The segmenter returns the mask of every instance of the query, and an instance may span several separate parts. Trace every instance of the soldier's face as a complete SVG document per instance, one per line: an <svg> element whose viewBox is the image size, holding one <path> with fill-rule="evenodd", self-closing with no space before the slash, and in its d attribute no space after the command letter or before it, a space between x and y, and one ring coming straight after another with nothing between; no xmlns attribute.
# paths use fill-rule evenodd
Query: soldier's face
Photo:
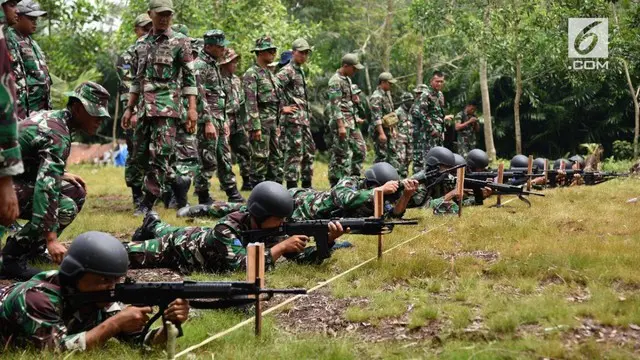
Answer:
<svg viewBox="0 0 640 360"><path fill-rule="evenodd" d="M37 29L37 17L33 17L24 15L18 15L18 21L16 25L16 29L21 33L25 35L31 35L35 33Z"/></svg>
<svg viewBox="0 0 640 360"><path fill-rule="evenodd" d="M309 56L309 52L308 50L306 51L293 51L293 59L295 63L301 65L307 62Z"/></svg>
<svg viewBox="0 0 640 360"><path fill-rule="evenodd" d="M467 105L467 109L466 113L469 115L471 115L475 114L476 109L477 110L476 106L472 105Z"/></svg>
<svg viewBox="0 0 640 360"><path fill-rule="evenodd" d="M111 290L115 288L116 284L120 283L122 278L118 277L110 277L92 273L85 273L78 281L76 285L76 290L79 292L90 292ZM98 308L105 308L110 304L104 303L97 303L94 305Z"/></svg>
<svg viewBox="0 0 640 360"><path fill-rule="evenodd" d="M11 26L17 23L18 19L17 8L16 9L17 2L16 0L12 0L2 4L2 7L6 17L8 25Z"/></svg>
<svg viewBox="0 0 640 360"><path fill-rule="evenodd" d="M435 76L431 79L430 83L431 87L435 90L437 91L441 91L444 85L445 81L444 77Z"/></svg>
<svg viewBox="0 0 640 360"><path fill-rule="evenodd" d="M352 65L344 65L343 68L343 74L346 76L352 77L356 72L358 70Z"/></svg>
<svg viewBox="0 0 640 360"><path fill-rule="evenodd" d="M270 49L266 50L259 52L258 56L259 56L267 63L271 63L274 61L277 51L276 49Z"/></svg>
<svg viewBox="0 0 640 360"><path fill-rule="evenodd" d="M229 74L232 74L236 72L238 64L238 60L237 58L235 59L229 63L222 65L223 70Z"/></svg>
<svg viewBox="0 0 640 360"><path fill-rule="evenodd" d="M225 49L225 47L216 45L207 44L205 47L206 52L210 54L212 56L217 59L219 59L223 56Z"/></svg>
<svg viewBox="0 0 640 360"><path fill-rule="evenodd" d="M168 29L171 25L173 14L171 11L155 12L157 11L149 11L149 15L152 21L153 27L156 31L163 31Z"/></svg>
<svg viewBox="0 0 640 360"><path fill-rule="evenodd" d="M135 28L135 32L137 37L140 37L148 33L150 30L152 26L152 24L150 23L144 26L145 27L137 26Z"/></svg>
<svg viewBox="0 0 640 360"><path fill-rule="evenodd" d="M75 121L74 122L79 129L88 134L92 136L96 134L102 122L103 118L90 115L83 106L81 102L78 101L73 104L72 109L72 114Z"/></svg>
<svg viewBox="0 0 640 360"><path fill-rule="evenodd" d="M382 81L380 84L381 89L385 91L390 91L391 89L391 84L387 81Z"/></svg>

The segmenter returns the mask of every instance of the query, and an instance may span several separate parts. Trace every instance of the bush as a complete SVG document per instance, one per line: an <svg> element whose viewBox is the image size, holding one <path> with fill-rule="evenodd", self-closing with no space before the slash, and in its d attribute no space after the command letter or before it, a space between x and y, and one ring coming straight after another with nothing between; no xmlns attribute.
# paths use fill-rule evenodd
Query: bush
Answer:
<svg viewBox="0 0 640 360"><path fill-rule="evenodd" d="M633 145L631 142L622 140L615 140L613 143L613 155L616 160L627 160L633 158Z"/></svg>

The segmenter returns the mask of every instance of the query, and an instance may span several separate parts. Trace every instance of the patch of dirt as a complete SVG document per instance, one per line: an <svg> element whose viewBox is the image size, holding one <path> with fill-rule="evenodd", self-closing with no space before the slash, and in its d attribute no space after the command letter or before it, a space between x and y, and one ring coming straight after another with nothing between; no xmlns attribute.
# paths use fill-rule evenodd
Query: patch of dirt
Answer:
<svg viewBox="0 0 640 360"><path fill-rule="evenodd" d="M571 219L567 220L565 220L557 221L557 228L564 230L562 231L575 232L584 232L585 230L584 223L582 219L575 220Z"/></svg>
<svg viewBox="0 0 640 360"><path fill-rule="evenodd" d="M572 329L564 334L563 339L565 345L570 347L579 345L589 340L594 340L598 343L605 343L614 344L617 346L631 345L636 353L640 353L640 326L632 324L627 328L615 326L602 325L591 319L583 319L581 325Z"/></svg>
<svg viewBox="0 0 640 360"><path fill-rule="evenodd" d="M422 327L414 329L408 328L412 307L408 308L406 313L398 318L382 318L377 325L366 322L351 322L345 319L345 313L348 307L354 305L365 306L369 304L369 299L363 298L353 298L337 299L326 293L318 292L296 301L293 308L278 314L277 318L287 331L296 332L307 332L322 333L334 337L343 336L347 334L357 335L367 342L379 342L391 340L401 341L406 340L415 340L434 339L438 341L438 336L444 325L440 320L433 321Z"/></svg>
<svg viewBox="0 0 640 360"><path fill-rule="evenodd" d="M166 268L157 268L155 269L129 269L127 276L136 281L143 282L176 282L183 281L183 276L178 272L174 270Z"/></svg>
<svg viewBox="0 0 640 360"><path fill-rule="evenodd" d="M107 209L111 212L133 212L133 206L129 196L119 195L101 195L103 196L98 196L96 200L91 201L88 205L90 209Z"/></svg>
<svg viewBox="0 0 640 360"><path fill-rule="evenodd" d="M477 259L482 260L490 264L492 264L498 261L500 256L499 252L479 250L473 251L464 251L453 253L442 253L441 256L447 260L463 257L472 257Z"/></svg>
<svg viewBox="0 0 640 360"><path fill-rule="evenodd" d="M591 299L591 294L588 288L581 287L577 287L579 288L572 289L569 295L566 299L567 301L577 303L582 303Z"/></svg>

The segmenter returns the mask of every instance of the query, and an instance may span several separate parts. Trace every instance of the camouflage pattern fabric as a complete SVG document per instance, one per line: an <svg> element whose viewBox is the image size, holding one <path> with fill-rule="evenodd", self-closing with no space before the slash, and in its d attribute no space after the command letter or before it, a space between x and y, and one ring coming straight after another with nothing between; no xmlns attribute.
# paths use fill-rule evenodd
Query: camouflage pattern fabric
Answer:
<svg viewBox="0 0 640 360"><path fill-rule="evenodd" d="M409 114L411 119L412 129L413 161L413 174L418 173L424 169L424 150L426 147L426 138L422 124L419 116L413 115L418 113L416 109L418 106L418 100L415 100L414 104L411 107Z"/></svg>
<svg viewBox="0 0 640 360"><path fill-rule="evenodd" d="M224 217L234 212L239 211L247 205L243 203L239 203L220 201L214 201L214 203L210 205L196 205L203 210L197 215L190 216L193 217L220 218Z"/></svg>
<svg viewBox="0 0 640 360"><path fill-rule="evenodd" d="M385 115L394 112L393 103L390 93L383 91L379 86L369 98L369 105L371 113L372 121L370 132L374 143L374 148L376 156L375 162L387 162L397 169L400 167L397 156L396 147L397 125L390 127L383 127L382 119ZM378 139L378 133L376 129L377 126L382 126L385 135L388 140L384 143L380 143Z"/></svg>
<svg viewBox="0 0 640 360"><path fill-rule="evenodd" d="M185 123L181 123L176 130L174 161L171 161L176 176L182 176L192 178L194 178L199 168L198 147L198 142L196 135L189 133L186 129Z"/></svg>
<svg viewBox="0 0 640 360"><path fill-rule="evenodd" d="M351 78L343 76L337 71L330 79L328 85L328 98L329 102L326 109L329 120L329 136L331 139L331 155L329 167L329 177L332 184L336 183L343 177L347 176L352 173L352 146L351 133L355 127L355 120L357 109L353 101L351 85ZM345 139L339 139L337 121L342 121L346 130L346 135Z"/></svg>
<svg viewBox="0 0 640 360"><path fill-rule="evenodd" d="M144 139L144 132L148 130L147 126L139 118L133 129L125 131L125 135L127 138L128 154L125 166L125 181L128 187L135 187L142 188L144 184L144 176L147 170L148 163L141 163L139 159L143 159L148 158L148 148L143 148L144 142L141 144L136 142L137 140Z"/></svg>
<svg viewBox="0 0 640 360"><path fill-rule="evenodd" d="M409 112L410 108L406 105L402 105L395 110L399 120L397 131L396 150L399 166L398 170L399 174L402 178L406 178L408 176L409 166L413 157L413 126L411 121L411 117Z"/></svg>
<svg viewBox="0 0 640 360"><path fill-rule="evenodd" d="M135 45L134 43L118 57L116 64L116 72L118 79L118 86L120 106L122 112L126 107L130 96L129 92L134 75L132 71L133 67L132 62L134 57ZM124 133L128 150L128 154L125 165L125 182L128 187L136 187L141 188L143 184L144 173L138 173L134 167L136 150L133 141L135 129L126 129Z"/></svg>
<svg viewBox="0 0 640 360"><path fill-rule="evenodd" d="M449 200L444 200L444 197L434 199L430 200L427 207L433 210L434 215L438 215L457 214L459 213L459 206L456 202Z"/></svg>
<svg viewBox="0 0 640 360"><path fill-rule="evenodd" d="M20 119L25 119L33 112L51 109L51 86L52 82L43 52L35 40L30 36L24 36L18 32L15 28L8 28L7 33L7 45L9 49L12 60L11 64L14 74L17 87L16 91L18 100L16 104L17 114Z"/></svg>
<svg viewBox="0 0 640 360"><path fill-rule="evenodd" d="M257 64L253 64L245 73L243 77L243 85L245 96L245 107L249 132L261 130L262 136L260 141L251 140L251 147L252 151L251 162L252 169L251 178L252 183L256 184L266 180L270 180L281 183L283 172L283 161L281 149L279 142L279 114L282 96L275 76L267 69L260 68Z"/></svg>
<svg viewBox="0 0 640 360"><path fill-rule="evenodd" d="M456 139L457 153L466 158L469 151L476 148L477 138L475 130L474 132L474 127L475 126L471 125L459 131L456 131ZM460 124L464 123L469 120L469 116L464 111L460 111L454 118L455 124Z"/></svg>
<svg viewBox="0 0 640 360"><path fill-rule="evenodd" d="M137 120L140 122L135 131L133 143L136 149L135 160L136 174L144 173L144 191L152 194L156 197L160 197L169 184L172 184L175 180L175 173L173 169L173 163L177 131L176 129L177 123L181 120L168 117L148 117Z"/></svg>
<svg viewBox="0 0 640 360"><path fill-rule="evenodd" d="M244 118L244 93L242 89L242 82L240 78L234 74L226 77L223 73L222 78L227 100L226 112L230 130L229 142L232 152L240 168L240 175L245 179L249 179L251 169L250 165L251 149L246 124Z"/></svg>
<svg viewBox="0 0 640 360"><path fill-rule="evenodd" d="M63 293L59 278L58 271L46 271L38 274L26 282L16 283L4 288L0 288L0 340L4 346L23 348L33 346L38 349L45 349L57 351L83 351L87 348L86 337L87 332L116 314L122 309L122 305L118 303L110 304L109 308L97 309L90 311L74 311L68 308L64 301ZM133 344L138 342L140 335L118 334L116 339ZM145 336L145 342L148 346L159 329L155 329Z"/></svg>
<svg viewBox="0 0 640 360"><path fill-rule="evenodd" d="M351 168L350 175L358 177L362 175L363 168L362 166L366 158L367 151L366 142L361 131L360 126L356 126L356 127L350 134L350 138L351 142L350 145L352 153Z"/></svg>
<svg viewBox="0 0 640 360"><path fill-rule="evenodd" d="M316 150L310 127L310 115L308 107L308 99L306 81L304 71L300 66L293 61L281 68L276 76L282 88L283 96L287 106L296 106L297 109L294 114L283 114L283 124L285 143L283 147L284 155L284 173L285 181L289 182L298 181L298 170L299 168L302 182L311 182L313 175L313 164Z"/></svg>
<svg viewBox="0 0 640 360"><path fill-rule="evenodd" d="M171 267L187 274L196 271L219 273L246 269L247 244L242 237L242 232L251 229L251 217L245 208L221 219L212 227L174 227L162 222L156 224L154 231L156 238L140 242L133 242L127 245L131 267L137 268ZM301 253L286 257L302 263L316 261L317 257L315 247L308 247ZM269 248L265 250L265 268L269 270L274 268L275 264ZM268 247L278 242L282 238L265 239Z"/></svg>
<svg viewBox="0 0 640 360"><path fill-rule="evenodd" d="M431 148L437 146L443 146L445 130L445 123L444 119L445 115L444 107L445 103L444 96L441 91L435 91L432 87L428 86L425 92L421 94L415 105L412 109L412 114L415 122L424 135L424 142L420 141L415 147L414 151L420 152L420 156L424 157ZM417 130L414 127L414 132Z"/></svg>

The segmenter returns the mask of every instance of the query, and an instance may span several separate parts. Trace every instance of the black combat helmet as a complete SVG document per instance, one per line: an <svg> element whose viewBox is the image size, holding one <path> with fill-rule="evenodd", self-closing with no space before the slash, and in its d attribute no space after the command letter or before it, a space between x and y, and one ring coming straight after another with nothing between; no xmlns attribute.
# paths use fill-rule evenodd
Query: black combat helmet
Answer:
<svg viewBox="0 0 640 360"><path fill-rule="evenodd" d="M61 283L65 286L74 286L83 274L87 272L112 277L121 277L127 274L129 263L127 251L121 242L111 235L103 232L91 231L79 235L72 242L60 266L59 272Z"/></svg>
<svg viewBox="0 0 640 360"><path fill-rule="evenodd" d="M397 171L393 166L386 162L380 162L375 164L365 171L365 177L368 184L369 185L379 186L383 185L389 181L397 181L401 179Z"/></svg>
<svg viewBox="0 0 640 360"><path fill-rule="evenodd" d="M585 160L582 156L578 155L575 155L569 158L570 163L571 162L580 164L580 168L584 168L585 164Z"/></svg>
<svg viewBox="0 0 640 360"><path fill-rule="evenodd" d="M533 162L533 166L542 171L542 169L543 171L545 166L546 160L545 158L535 158Z"/></svg>
<svg viewBox="0 0 640 360"><path fill-rule="evenodd" d="M572 164L569 160L565 159L557 159L554 163L553 169L555 170L559 170L561 166L562 163L565 163L565 169L571 169L572 165Z"/></svg>
<svg viewBox="0 0 640 360"><path fill-rule="evenodd" d="M466 160L460 155L456 153L454 153L455 163L456 166L461 165L466 165Z"/></svg>
<svg viewBox="0 0 640 360"><path fill-rule="evenodd" d="M528 166L528 157L524 155L520 154L514 156L511 160L510 164L510 168L527 168Z"/></svg>
<svg viewBox="0 0 640 360"><path fill-rule="evenodd" d="M453 153L448 149L444 147L438 146L429 150L426 156L426 164L431 167L435 167L441 165L450 166L448 167L453 167L455 163L455 158Z"/></svg>
<svg viewBox="0 0 640 360"><path fill-rule="evenodd" d="M262 222L267 218L271 216L282 218L290 217L293 212L294 206L294 202L292 197L286 189L282 185L272 181L263 181L254 187L248 198L247 204L247 208L250 214L255 218L258 223Z"/></svg>
<svg viewBox="0 0 640 360"><path fill-rule="evenodd" d="M472 169L485 169L489 164L489 158L486 152L480 149L472 149L467 155L466 162L467 160L467 166Z"/></svg>

